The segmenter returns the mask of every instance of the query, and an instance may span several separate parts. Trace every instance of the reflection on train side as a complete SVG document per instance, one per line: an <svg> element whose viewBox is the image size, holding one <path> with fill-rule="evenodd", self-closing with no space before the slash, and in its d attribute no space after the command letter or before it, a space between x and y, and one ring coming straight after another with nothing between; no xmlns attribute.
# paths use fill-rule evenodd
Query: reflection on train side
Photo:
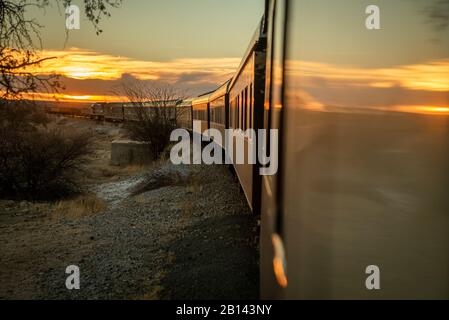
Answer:
<svg viewBox="0 0 449 320"><path fill-rule="evenodd" d="M372 112L376 110L432 114L449 114L448 96L449 88L449 59L445 59L418 64L375 69L366 69L354 66L345 66L314 62L293 60L287 61L288 75L297 79L291 83L288 100L304 108L320 111L355 112Z"/></svg>
<svg viewBox="0 0 449 320"><path fill-rule="evenodd" d="M449 298L449 37L447 16L442 30L428 22L427 8L447 1L376 1L382 12L382 29L368 31L363 24L364 8L370 1L288 0L288 20L286 26L284 73L280 80L283 86L282 149L280 167L282 172L275 187L281 191L274 210L266 191L263 196L262 239L268 239L266 221L280 221L279 234L284 246L287 266L288 286L282 289L272 278L262 277L262 298ZM381 290L370 291L365 287L366 269L370 264L379 266L381 274ZM272 263L262 242L262 271Z"/></svg>

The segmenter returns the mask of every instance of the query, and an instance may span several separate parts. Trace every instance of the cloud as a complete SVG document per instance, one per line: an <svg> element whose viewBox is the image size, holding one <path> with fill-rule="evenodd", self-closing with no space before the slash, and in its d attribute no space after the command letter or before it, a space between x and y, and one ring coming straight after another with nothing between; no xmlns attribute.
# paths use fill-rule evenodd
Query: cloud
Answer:
<svg viewBox="0 0 449 320"><path fill-rule="evenodd" d="M449 59L427 61L420 64L404 65L387 68L361 68L354 66L348 66L306 61L292 60L287 62L286 69L286 74L290 81L290 89L287 93L287 99L290 104L317 111L331 111L345 112L381 110L394 110L404 112L441 114L449 114Z"/></svg>
<svg viewBox="0 0 449 320"><path fill-rule="evenodd" d="M70 95L83 97L91 96L95 99L102 96L107 96L111 99L117 99L112 92L122 80L130 77L151 83L167 83L172 84L195 95L213 89L231 77L240 63L240 58L189 59L179 59L168 61L149 61L137 60L126 57L111 55L93 51L74 48L65 51L45 50L40 52L40 57L54 57L55 59L47 60L39 66L33 66L29 71L39 75L56 74L61 75L61 81L66 88L64 93L68 98Z"/></svg>
<svg viewBox="0 0 449 320"><path fill-rule="evenodd" d="M135 60L127 57L110 55L92 51L73 48L66 51L51 51L47 50L41 51L41 57L55 57L56 59L48 60L39 67L32 71L36 73L44 73L54 72L65 76L71 78L83 80L88 79L115 80L120 79L123 74L129 74L141 80L152 80L175 81L185 74L192 74L216 77L220 77L234 72L240 62L239 58L192 59L178 59L170 61L149 61Z"/></svg>

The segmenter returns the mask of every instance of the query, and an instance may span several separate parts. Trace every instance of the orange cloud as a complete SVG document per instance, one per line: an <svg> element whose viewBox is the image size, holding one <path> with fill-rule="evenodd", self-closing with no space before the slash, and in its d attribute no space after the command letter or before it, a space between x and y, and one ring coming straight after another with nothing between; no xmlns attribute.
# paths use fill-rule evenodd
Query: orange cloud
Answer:
<svg viewBox="0 0 449 320"><path fill-rule="evenodd" d="M31 94L24 96L27 98L36 100L41 101L51 101L56 100L62 102L81 102L85 103L104 102L120 102L127 101L127 97L122 96L108 95L76 95L60 93L51 94L49 93L34 93L36 94Z"/></svg>
<svg viewBox="0 0 449 320"><path fill-rule="evenodd" d="M287 77L291 79L291 89L287 94L287 98L291 104L316 111L353 112L357 110L361 112L372 110L405 112L429 114L449 115L449 103L447 96L449 89L449 59L442 59L419 64L396 66L388 68L365 68L353 66L336 65L318 62L291 60L287 62L286 69Z"/></svg>
<svg viewBox="0 0 449 320"><path fill-rule="evenodd" d="M43 50L38 53L41 58L55 58L44 61L39 65L34 65L27 68L28 72L41 75L57 74L63 76L62 83L77 81L90 80L89 90L78 90L81 88L69 88L66 92L55 94L38 93L28 97L40 100L83 101L89 102L100 101L125 101L126 97L118 97L105 91L105 84L100 82L110 82L108 92L112 90L113 81L119 82L125 74L144 81L158 81L180 85L186 85L200 88L205 87L209 90L211 86L218 85L227 80L234 73L240 62L240 58L190 59L178 59L164 62L136 60L127 57L111 55L93 51L72 48L64 51L52 50Z"/></svg>
<svg viewBox="0 0 449 320"><path fill-rule="evenodd" d="M32 72L41 74L56 73L70 78L79 79L90 79L113 80L120 79L123 74L130 74L135 77L142 80L161 80L169 82L177 79L183 75L188 74L202 73L215 79L221 79L234 72L240 62L239 58L194 59L179 59L165 62L147 61L137 60L126 57L110 55L92 51L73 48L66 51L55 51L45 50L40 53L42 57L56 57L56 59L49 60L45 62L40 66L34 68Z"/></svg>
<svg viewBox="0 0 449 320"><path fill-rule="evenodd" d="M343 80L355 85L385 88L399 86L413 90L449 91L449 59L443 59L441 60L431 61L424 64L419 64L399 66L388 68L372 68L374 69L334 65L319 62L301 61L288 61L288 68L292 75L307 77L322 77L328 80Z"/></svg>

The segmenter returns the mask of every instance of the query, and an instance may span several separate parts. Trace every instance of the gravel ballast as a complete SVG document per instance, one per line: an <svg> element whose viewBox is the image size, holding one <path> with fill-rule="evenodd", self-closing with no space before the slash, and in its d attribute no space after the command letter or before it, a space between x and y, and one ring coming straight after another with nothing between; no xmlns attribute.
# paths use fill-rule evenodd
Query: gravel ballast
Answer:
<svg viewBox="0 0 449 320"><path fill-rule="evenodd" d="M54 215L49 213L54 210L51 204L39 204L0 201L0 283L0 299L253 299L258 298L258 218L251 214L236 179L226 166L175 166L167 162L157 167L118 180L90 185L91 192L104 201L107 209L102 212L75 218ZM81 274L81 290L68 291L65 285L66 278L65 269L70 265L79 266Z"/></svg>

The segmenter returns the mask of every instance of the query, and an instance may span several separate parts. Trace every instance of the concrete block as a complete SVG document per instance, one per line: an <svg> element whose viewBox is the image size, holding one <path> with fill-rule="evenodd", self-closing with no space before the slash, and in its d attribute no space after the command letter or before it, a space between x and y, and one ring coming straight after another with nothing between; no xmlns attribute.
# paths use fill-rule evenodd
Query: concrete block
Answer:
<svg viewBox="0 0 449 320"><path fill-rule="evenodd" d="M151 156L149 152L147 143L129 140L116 140L111 143L111 164L116 166L135 165L146 164L151 162Z"/></svg>

